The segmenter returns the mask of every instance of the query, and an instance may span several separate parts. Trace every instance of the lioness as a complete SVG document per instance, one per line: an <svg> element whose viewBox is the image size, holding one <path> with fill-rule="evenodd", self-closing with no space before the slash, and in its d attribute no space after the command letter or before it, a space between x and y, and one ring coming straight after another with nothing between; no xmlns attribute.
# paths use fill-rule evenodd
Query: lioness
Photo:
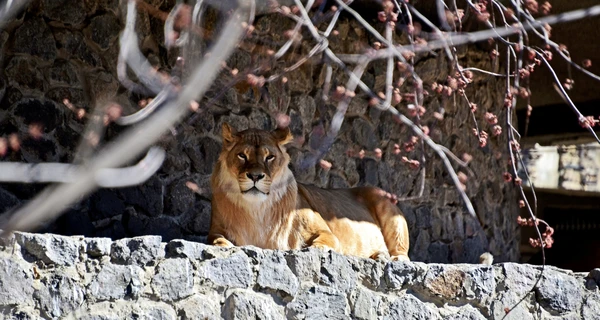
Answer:
<svg viewBox="0 0 600 320"><path fill-rule="evenodd" d="M212 218L208 239L209 243L217 246L250 245L270 249L297 249L309 246L325 249L331 249L349 255L378 259L390 257L395 260L408 260L409 238L407 223L400 210L387 198L384 191L371 187L329 190L297 183L288 165L290 158L284 146L293 139L289 129L278 129L272 132L254 129L249 129L238 133L226 123L222 127L223 146L211 178L212 196Z"/></svg>

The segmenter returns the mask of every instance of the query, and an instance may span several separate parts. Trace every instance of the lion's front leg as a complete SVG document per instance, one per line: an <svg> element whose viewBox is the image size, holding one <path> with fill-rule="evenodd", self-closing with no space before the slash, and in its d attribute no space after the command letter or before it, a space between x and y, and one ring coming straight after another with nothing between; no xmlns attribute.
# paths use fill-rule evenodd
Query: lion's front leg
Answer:
<svg viewBox="0 0 600 320"><path fill-rule="evenodd" d="M339 239L332 233L324 219L323 219L319 213L310 208L302 208L293 212L293 214L296 218L296 225L300 231L302 240L306 246L313 247L325 250L332 250L340 252L340 248Z"/></svg>

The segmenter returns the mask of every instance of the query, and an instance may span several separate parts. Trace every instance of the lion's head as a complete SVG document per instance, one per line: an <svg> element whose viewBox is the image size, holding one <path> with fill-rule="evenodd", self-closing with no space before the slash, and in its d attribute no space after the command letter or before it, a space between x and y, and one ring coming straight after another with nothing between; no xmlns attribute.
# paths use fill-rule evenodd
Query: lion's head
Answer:
<svg viewBox="0 0 600 320"><path fill-rule="evenodd" d="M257 129L250 129L238 132L225 122L222 128L223 145L217 166L219 173L217 182L222 190L237 201L242 200L253 203L258 204L270 198L279 198L285 191L291 173L288 167L290 159L284 147L293 138L288 128L275 130L271 132Z"/></svg>

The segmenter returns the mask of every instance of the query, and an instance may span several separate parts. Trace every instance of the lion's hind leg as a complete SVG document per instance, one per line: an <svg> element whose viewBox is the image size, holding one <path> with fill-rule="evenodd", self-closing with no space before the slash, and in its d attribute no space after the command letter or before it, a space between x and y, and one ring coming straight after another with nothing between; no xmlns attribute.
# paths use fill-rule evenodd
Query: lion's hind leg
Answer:
<svg viewBox="0 0 600 320"><path fill-rule="evenodd" d="M408 253L409 249L409 234L406 220L401 211L385 191L377 188L368 188L361 196L366 203L373 216L378 222L392 261L409 261Z"/></svg>

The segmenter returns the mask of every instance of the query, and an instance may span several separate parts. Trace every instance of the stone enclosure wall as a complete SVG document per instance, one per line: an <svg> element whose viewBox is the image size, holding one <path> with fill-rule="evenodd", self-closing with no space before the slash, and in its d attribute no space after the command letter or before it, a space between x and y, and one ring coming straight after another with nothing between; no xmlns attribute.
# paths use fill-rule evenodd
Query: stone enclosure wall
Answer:
<svg viewBox="0 0 600 320"><path fill-rule="evenodd" d="M325 157L333 166L325 170L317 164L298 170L317 147L336 108L335 103L321 101L325 65L316 59L286 75L289 81L268 83L261 92L243 84L228 87L232 76L224 71L200 106L202 113L181 123L159 143L168 153L165 163L156 175L139 187L100 190L71 207L58 221L48 224L43 231L67 235L81 235L116 239L145 235L160 235L165 241L180 238L202 242L210 220L209 176L220 149L220 127L225 120L239 130L251 127L273 129L275 114L289 115L297 144L290 149L292 165L298 180L324 187L375 185L402 197L417 195L421 175L401 161L402 156L420 160L420 148L395 154L395 146L411 140L411 131L393 121L389 115L368 107L366 95L359 92L352 101L339 136ZM3 137L16 132L21 139L21 149L4 155L3 161L46 162L72 162L86 123L62 103L64 98L90 114L94 106L113 100L122 105L125 115L138 110L137 101L146 97L126 91L117 80L118 35L123 26L123 10L118 1L95 0L83 1L33 1L26 11L13 19L0 33L0 133ZM516 219L518 212L517 199L513 187L503 182L505 142L503 137L491 138L486 148L478 148L478 138L471 134L469 106L459 99L440 97L432 92L426 99L427 111L421 122L429 127L431 137L460 156L467 152L472 158L469 167L476 173L467 183L467 193L473 202L479 217L473 218L465 214L464 206L441 163L431 150L426 149L424 194L420 200L400 202L411 231L411 259L426 262L476 262L481 252L490 251L497 261L517 261L519 234ZM276 48L285 42L280 30L292 29L295 22L275 13L257 16L255 32L227 62L228 68L242 71L262 61L266 49ZM157 68L169 72L178 53L164 49L162 32L163 21L142 10L138 14L137 30L142 51ZM489 111L502 117L502 80L476 75L468 93L479 105L478 117L482 129L490 130L479 113ZM340 34L329 43L336 52L361 53L375 41L354 20L342 16L337 29ZM416 68L427 89L435 81L445 83L450 67L443 55L418 54ZM43 185L1 184L0 189L0 212L5 212L42 191ZM385 63L376 61L368 67L362 79L377 92L384 86ZM488 54L476 46L460 49L459 58L473 66L492 64ZM307 40L296 46L282 61L293 63L315 44ZM171 0L147 0L156 9L168 12L175 2ZM37 140L27 135L30 124L42 124L43 131ZM346 76L335 67L332 87L345 84ZM125 129L112 125L107 128L105 138L110 140ZM185 184L190 181L196 183L204 194L195 194ZM444 112L444 121L433 118L433 112ZM285 65L272 65L273 73L280 71ZM379 148L383 152L380 159L374 151ZM365 150L365 157L356 157L360 150ZM206 102L215 96L217 100L210 105ZM397 107L406 111L406 102Z"/></svg>
<svg viewBox="0 0 600 320"><path fill-rule="evenodd" d="M161 243L160 237L150 236L112 241L107 238L89 238L17 233L1 243L0 260L0 313L4 319L85 319L89 320L126 319L344 319L502 319L508 310L531 289L541 267L508 263L490 266L461 264L427 264L416 262L380 262L311 249L287 252L264 250L252 247L225 249L182 240ZM548 266L537 288L508 315L507 319L600 319L600 268L582 275Z"/></svg>

